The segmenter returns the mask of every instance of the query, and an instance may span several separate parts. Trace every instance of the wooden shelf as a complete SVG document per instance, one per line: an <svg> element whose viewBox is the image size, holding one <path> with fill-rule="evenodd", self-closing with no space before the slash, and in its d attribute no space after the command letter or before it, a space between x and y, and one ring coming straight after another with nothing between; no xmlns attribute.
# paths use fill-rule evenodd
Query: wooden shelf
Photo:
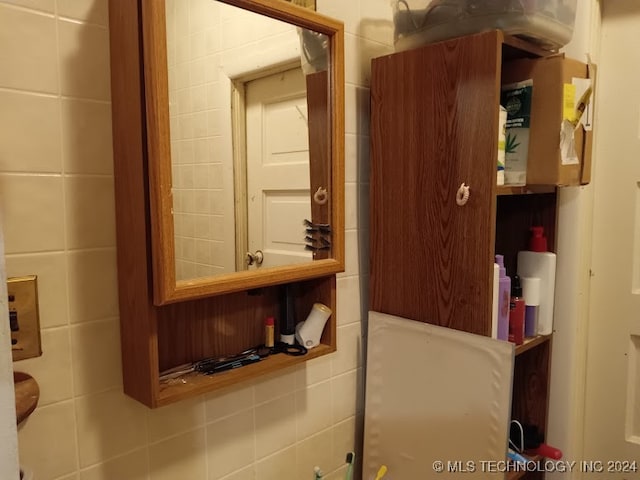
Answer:
<svg viewBox="0 0 640 480"><path fill-rule="evenodd" d="M518 195L529 194L552 193L556 191L556 187L552 185L530 185L514 186L511 185L507 186L497 186L496 193L498 195Z"/></svg>
<svg viewBox="0 0 640 480"><path fill-rule="evenodd" d="M387 55L373 60L371 75L371 175L370 310L486 336L491 334L493 294L489 272L493 270L494 254L503 254L508 275L517 272L517 254L528 248L531 226L544 226L550 249L556 248L557 189L552 180L548 185L497 186L495 164L497 154L498 110L505 61L550 54L520 39L504 36L502 32L486 32ZM500 420L506 424L511 417L546 430L549 383L550 335L527 339L522 346L512 345L515 353L512 382L511 414ZM451 178L472 179L472 202L462 209L451 201ZM510 472L504 478L541 479L544 473ZM397 168L397 158L403 158L403 168ZM448 105L444 111L437 105Z"/></svg>
<svg viewBox="0 0 640 480"><path fill-rule="evenodd" d="M505 474L505 480L514 480L522 478L529 472L525 471L513 471ZM536 455L532 457L526 456L530 461L535 462L539 461L543 459L543 457L539 455Z"/></svg>
<svg viewBox="0 0 640 480"><path fill-rule="evenodd" d="M303 356L293 356L282 354L272 355L258 362L235 369L211 375L206 375L195 373L186 375L186 376L161 383L157 406L163 406L183 399L189 398L215 390L225 388L247 379L262 377L279 370L285 369L324 355L336 351L336 346L322 344L310 350Z"/></svg>
<svg viewBox="0 0 640 480"><path fill-rule="evenodd" d="M40 394L39 387L35 379L28 374L14 371L13 375L14 379L15 399L17 424L19 424L28 418L35 409L38 403Z"/></svg>
<svg viewBox="0 0 640 480"><path fill-rule="evenodd" d="M550 340L552 335L539 335L539 336L528 338L526 338L523 344L515 346L515 355L517 356L537 346Z"/></svg>

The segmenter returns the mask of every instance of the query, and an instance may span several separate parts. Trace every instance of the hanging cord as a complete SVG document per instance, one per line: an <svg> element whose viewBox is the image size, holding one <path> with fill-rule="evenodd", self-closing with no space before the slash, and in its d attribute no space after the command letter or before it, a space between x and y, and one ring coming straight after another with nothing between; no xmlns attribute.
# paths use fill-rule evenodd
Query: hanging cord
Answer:
<svg viewBox="0 0 640 480"><path fill-rule="evenodd" d="M524 433L522 424L517 420L511 420L510 425L516 424L519 428L520 432L520 447L516 446L516 444L509 437L509 443L511 447L515 450L520 453L522 453L524 449Z"/></svg>

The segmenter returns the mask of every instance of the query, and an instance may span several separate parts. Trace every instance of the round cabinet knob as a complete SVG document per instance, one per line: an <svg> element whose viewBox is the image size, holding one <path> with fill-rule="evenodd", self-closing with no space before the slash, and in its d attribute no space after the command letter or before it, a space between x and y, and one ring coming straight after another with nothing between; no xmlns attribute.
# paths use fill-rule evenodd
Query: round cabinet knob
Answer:
<svg viewBox="0 0 640 480"><path fill-rule="evenodd" d="M460 186L456 194L456 202L458 206L464 206L467 202L469 198L470 192L469 194L470 187L468 186L463 182Z"/></svg>
<svg viewBox="0 0 640 480"><path fill-rule="evenodd" d="M323 205L327 203L328 199L328 192L326 188L321 187L320 186L314 194L314 202L319 205Z"/></svg>
<svg viewBox="0 0 640 480"><path fill-rule="evenodd" d="M246 255L246 261L247 265L251 266L251 265L255 264L259 265L263 263L264 257L263 252L257 249L255 253L247 252Z"/></svg>

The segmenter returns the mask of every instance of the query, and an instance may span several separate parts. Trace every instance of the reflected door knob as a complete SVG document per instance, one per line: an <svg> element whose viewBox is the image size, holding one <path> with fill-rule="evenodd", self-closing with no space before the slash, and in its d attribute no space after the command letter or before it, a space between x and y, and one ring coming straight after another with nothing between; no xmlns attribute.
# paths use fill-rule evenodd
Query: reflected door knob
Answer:
<svg viewBox="0 0 640 480"><path fill-rule="evenodd" d="M259 265L263 263L264 257L263 252L257 249L255 253L247 252L246 255L246 261L247 265L251 266L251 265L255 264Z"/></svg>

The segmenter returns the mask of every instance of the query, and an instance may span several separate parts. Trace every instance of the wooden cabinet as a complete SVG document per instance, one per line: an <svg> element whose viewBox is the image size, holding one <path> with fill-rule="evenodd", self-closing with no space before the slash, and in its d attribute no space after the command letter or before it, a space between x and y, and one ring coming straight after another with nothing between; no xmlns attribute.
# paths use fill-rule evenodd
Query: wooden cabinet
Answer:
<svg viewBox="0 0 640 480"><path fill-rule="evenodd" d="M537 224L545 227L551 249L555 243L556 197L555 186L517 187L496 187L497 138L502 66L508 59L539 56L545 53L521 40L492 31L373 59L371 89L371 310L487 336L491 336L494 254L505 254L508 275L514 275L517 251L526 249L530 226ZM546 424L550 352L550 337L538 337L515 349L512 417L545 429ZM458 189L463 183L471 188L467 204L460 206L456 200ZM537 473L528 473L526 478L536 478Z"/></svg>
<svg viewBox="0 0 640 480"><path fill-rule="evenodd" d="M309 124L320 126L311 132L312 142L322 142L313 149L327 162L312 166L314 170L325 169L331 215L321 221L331 222L330 241L332 257L258 271L228 272L224 275L176 281L174 249L162 248L175 242L172 234L164 244L161 230L174 232L169 137L158 138L163 118L169 130L168 103L158 101L166 98L166 45L153 43L153 39L164 39L164 2L156 0L109 0L110 37L119 299L124 393L150 407L157 407L262 376L336 351L336 273L344 269L344 219L343 28L341 23L285 3L266 0L225 0L221 2L322 34L327 40L331 90L325 90L323 101L333 109L309 114ZM188 367L201 360L234 355L265 343L265 318L276 317L276 332L282 319L284 284L292 285L295 322L303 321L317 301L334 311L324 328L319 345L299 357L278 352L251 364L210 375L191 373L161 381L160 372L179 367ZM154 292L162 282L169 284L174 297L154 298ZM198 111L199 116L211 123L213 117ZM205 153L222 158L221 153L205 149ZM300 234L303 239L306 230L300 218ZM313 94L309 96L314 105L320 103ZM157 259L161 256L169 258L165 265ZM173 270L163 278L164 267ZM209 197L202 195L200 199L205 205ZM290 31L298 42L296 30ZM219 145L213 142L200 145ZM157 204L164 202L162 210Z"/></svg>

